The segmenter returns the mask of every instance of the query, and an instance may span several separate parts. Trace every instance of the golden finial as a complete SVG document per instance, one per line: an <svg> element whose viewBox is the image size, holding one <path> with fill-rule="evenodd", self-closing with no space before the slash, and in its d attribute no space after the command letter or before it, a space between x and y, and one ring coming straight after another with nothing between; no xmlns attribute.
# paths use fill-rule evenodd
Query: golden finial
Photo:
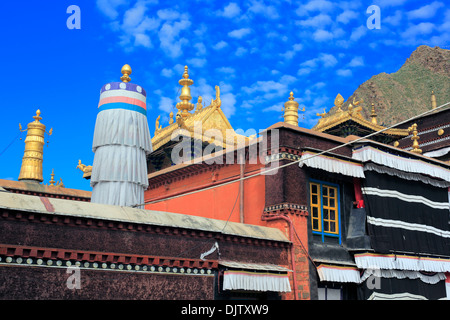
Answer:
<svg viewBox="0 0 450 320"><path fill-rule="evenodd" d="M51 180L50 178L49 184L50 186L54 186L56 181L54 179L55 174L54 173L54 169L52 169Z"/></svg>
<svg viewBox="0 0 450 320"><path fill-rule="evenodd" d="M431 98L431 103L432 109L436 109L437 107L436 98L434 92L435 91L432 91Z"/></svg>
<svg viewBox="0 0 450 320"><path fill-rule="evenodd" d="M378 125L377 124L377 115L375 111L374 103L372 103L371 106L371 120L372 124Z"/></svg>
<svg viewBox="0 0 450 320"><path fill-rule="evenodd" d="M199 96L198 98L196 111L197 111L201 110L203 106L202 105L202 96Z"/></svg>
<svg viewBox="0 0 450 320"><path fill-rule="evenodd" d="M418 141L420 138L418 135L417 124L415 123L410 127L409 126L408 131L413 133L411 139L413 142L411 153L412 152L420 154L423 152L422 151L419 147L419 145Z"/></svg>
<svg viewBox="0 0 450 320"><path fill-rule="evenodd" d="M344 102L344 99L341 94L338 94L335 99L334 103L337 108L339 108L335 111L338 112L342 112L342 109L341 108Z"/></svg>
<svg viewBox="0 0 450 320"><path fill-rule="evenodd" d="M299 103L294 100L294 95L292 91L291 90L290 95L288 100L284 105L284 113L283 118L284 116L284 122L290 124L298 126L298 120L299 114L298 116L299 107Z"/></svg>
<svg viewBox="0 0 450 320"><path fill-rule="evenodd" d="M41 112L38 108L36 112L36 116L33 116L34 121L29 123L26 130L27 131L27 135L25 139L25 149L21 169L18 180L23 180L29 182L37 182L39 183L43 181L43 171L42 167L43 157L43 147L45 143L45 133L51 136L52 130L48 133L45 130L46 126L39 122L43 117L40 116ZM24 131L21 125L19 125L20 131Z"/></svg>
<svg viewBox="0 0 450 320"><path fill-rule="evenodd" d="M173 124L174 122L173 116L174 116L173 112L170 112L169 117L169 125Z"/></svg>
<svg viewBox="0 0 450 320"><path fill-rule="evenodd" d="M131 67L127 64L126 64L122 67L121 72L123 75L120 79L124 82L130 82L131 80L132 79L128 76L132 73L132 71Z"/></svg>
<svg viewBox="0 0 450 320"><path fill-rule="evenodd" d="M194 82L193 80L189 79L188 68L189 67L185 66L183 76L182 74L182 79L179 80L179 84L183 86L181 90L181 94L179 98L180 98L181 102L177 103L176 108L181 111L181 115L184 119L185 118L189 116L189 111L193 110L194 106L194 104L190 103L191 98L192 99L189 86L191 86Z"/></svg>
<svg viewBox="0 0 450 320"><path fill-rule="evenodd" d="M36 116L33 116L33 117L35 120L35 122L40 122L38 121L42 120L42 117L40 117L41 111L38 109L36 112Z"/></svg>

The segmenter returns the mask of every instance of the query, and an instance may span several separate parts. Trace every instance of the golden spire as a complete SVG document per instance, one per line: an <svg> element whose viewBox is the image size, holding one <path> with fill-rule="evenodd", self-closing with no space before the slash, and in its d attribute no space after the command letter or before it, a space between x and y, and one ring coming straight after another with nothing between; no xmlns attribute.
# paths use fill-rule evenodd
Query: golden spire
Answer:
<svg viewBox="0 0 450 320"><path fill-rule="evenodd" d="M123 75L120 79L124 82L130 82L131 80L132 79L128 76L132 73L132 71L131 67L127 64L126 64L122 67L121 72Z"/></svg>
<svg viewBox="0 0 450 320"><path fill-rule="evenodd" d="M43 172L42 168L43 156L43 147L45 143L44 138L45 132L45 125L41 123L40 110L36 110L36 116L32 116L36 121L29 123L27 129L20 131L28 131L25 141L25 149L21 169L18 180L23 180L29 182L37 182L39 183L43 181ZM48 135L52 135L52 129L49 130Z"/></svg>
<svg viewBox="0 0 450 320"><path fill-rule="evenodd" d="M174 119L173 118L174 114L172 110L169 115L169 125L173 124L174 123Z"/></svg>
<svg viewBox="0 0 450 320"><path fill-rule="evenodd" d="M423 152L422 151L419 147L419 145L418 141L420 138L418 135L417 124L415 123L410 127L409 126L408 131L413 133L411 139L413 142L411 153L412 152L420 154Z"/></svg>
<svg viewBox="0 0 450 320"><path fill-rule="evenodd" d="M432 109L436 109L437 107L436 98L434 92L435 91L432 91L431 98L431 103Z"/></svg>
<svg viewBox="0 0 450 320"><path fill-rule="evenodd" d="M54 173L54 169L52 169L51 180L50 178L49 184L50 186L54 186L56 181L54 179L55 174Z"/></svg>
<svg viewBox="0 0 450 320"><path fill-rule="evenodd" d="M195 105L189 102L192 99L189 86L190 86L194 83L193 80L189 79L188 68L189 67L185 66L184 71L182 78L182 79L179 80L179 84L183 86L181 90L181 93L180 98L181 102L177 103L176 108L181 111L181 118L185 118L189 116L189 111L193 110L194 106Z"/></svg>
<svg viewBox="0 0 450 320"><path fill-rule="evenodd" d="M299 103L295 101L294 100L293 92L290 92L290 96L288 101L284 103L284 113L283 118L284 116L284 122L290 124L297 126L298 126L298 117L299 117L298 113L299 109Z"/></svg>
<svg viewBox="0 0 450 320"><path fill-rule="evenodd" d="M375 111L374 103L372 103L371 108L372 106L371 111L371 120L372 124L377 125L377 115Z"/></svg>

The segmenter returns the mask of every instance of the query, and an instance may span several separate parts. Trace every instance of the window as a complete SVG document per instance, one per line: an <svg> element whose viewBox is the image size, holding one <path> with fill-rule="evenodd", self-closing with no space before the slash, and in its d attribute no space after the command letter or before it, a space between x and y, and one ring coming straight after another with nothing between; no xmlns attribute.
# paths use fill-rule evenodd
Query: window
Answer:
<svg viewBox="0 0 450 320"><path fill-rule="evenodd" d="M340 241L339 214L339 187L336 185L328 184L324 184L315 180L314 182L310 182L310 197L311 217L312 229L313 233L322 235L322 240L324 235L339 237L339 243Z"/></svg>

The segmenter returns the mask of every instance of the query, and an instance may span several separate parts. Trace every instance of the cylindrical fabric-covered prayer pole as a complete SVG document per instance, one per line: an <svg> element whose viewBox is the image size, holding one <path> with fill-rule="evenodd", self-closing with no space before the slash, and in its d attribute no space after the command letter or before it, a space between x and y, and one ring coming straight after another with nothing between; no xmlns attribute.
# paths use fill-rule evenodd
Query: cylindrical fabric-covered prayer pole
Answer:
<svg viewBox="0 0 450 320"><path fill-rule="evenodd" d="M99 111L97 116L92 147L94 154L94 159L91 178L92 193L91 202L98 203L143 208L144 198L144 192L148 186L146 155L152 152L151 138L148 126L146 106L146 93L143 88L135 84L130 83L131 68L126 64L122 69L123 76L121 78L122 82L111 82L102 87L100 93Z"/></svg>

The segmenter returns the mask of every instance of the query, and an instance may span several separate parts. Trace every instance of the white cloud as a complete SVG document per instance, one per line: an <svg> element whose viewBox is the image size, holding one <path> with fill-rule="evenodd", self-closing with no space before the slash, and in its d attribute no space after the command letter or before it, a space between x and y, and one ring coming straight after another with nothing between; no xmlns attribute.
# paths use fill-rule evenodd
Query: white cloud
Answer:
<svg viewBox="0 0 450 320"><path fill-rule="evenodd" d="M243 47L240 47L236 50L235 55L239 57L240 57L246 54L248 51L247 49Z"/></svg>
<svg viewBox="0 0 450 320"><path fill-rule="evenodd" d="M411 40L416 37L422 35L426 35L432 32L435 27L436 26L432 23L428 22L423 22L416 25L412 25L401 34L402 37L407 40Z"/></svg>
<svg viewBox="0 0 450 320"><path fill-rule="evenodd" d="M313 39L318 42L328 41L334 38L333 34L327 30L319 29L320 30L316 30L313 34Z"/></svg>
<svg viewBox="0 0 450 320"><path fill-rule="evenodd" d="M306 16L311 12L317 11L322 12L328 12L332 10L333 10L334 6L333 2L325 0L311 0L311 1L304 5L300 5L298 9L296 10L296 14L300 16Z"/></svg>
<svg viewBox="0 0 450 320"><path fill-rule="evenodd" d="M221 93L221 108L227 118L231 117L235 112L236 108L235 107L236 102L236 98L234 94L230 93Z"/></svg>
<svg viewBox="0 0 450 320"><path fill-rule="evenodd" d="M194 44L194 48L196 49L196 55L205 55L206 53L206 46L201 42Z"/></svg>
<svg viewBox="0 0 450 320"><path fill-rule="evenodd" d="M227 74L233 74L235 73L235 69L230 67L222 67L215 69L219 72Z"/></svg>
<svg viewBox="0 0 450 320"><path fill-rule="evenodd" d="M161 75L165 77L169 78L173 76L173 71L172 69L164 68L163 68L161 72Z"/></svg>
<svg viewBox="0 0 450 320"><path fill-rule="evenodd" d="M333 55L329 54L325 54L321 53L319 58L322 62L324 67L332 67L336 65L337 64L337 60Z"/></svg>
<svg viewBox="0 0 450 320"><path fill-rule="evenodd" d="M207 62L207 60L203 58L192 58L187 60L188 65L195 67L200 68L204 67Z"/></svg>
<svg viewBox="0 0 450 320"><path fill-rule="evenodd" d="M213 49L218 50L225 48L227 45L228 47L228 43L222 40L220 42L216 43L213 47Z"/></svg>
<svg viewBox="0 0 450 320"><path fill-rule="evenodd" d="M161 97L158 109L165 112L165 113L169 113L172 111L175 104L173 99L166 97Z"/></svg>
<svg viewBox="0 0 450 320"><path fill-rule="evenodd" d="M253 14L263 15L265 17L271 19L276 19L280 16L279 15L276 8L274 6L265 4L261 1L257 1L253 0L248 10L248 13Z"/></svg>
<svg viewBox="0 0 450 320"><path fill-rule="evenodd" d="M144 19L147 8L146 4L140 1L138 1L135 5L135 6L130 9L127 10L124 14L123 23L123 27L126 28L133 28L139 25L142 20Z"/></svg>
<svg viewBox="0 0 450 320"><path fill-rule="evenodd" d="M258 81L253 84L249 87L242 87L242 89L246 94L253 95L252 99L244 101L243 104L243 108L250 108L254 105L259 104L265 104L267 100L270 100L275 98L280 99L284 96L286 96L289 91L290 86L298 80L290 75L284 75L277 81L270 80L266 81Z"/></svg>
<svg viewBox="0 0 450 320"><path fill-rule="evenodd" d="M134 45L137 46L142 46L148 48L154 47L153 46L150 39L148 35L144 34L140 33L142 34L136 34L135 37L135 41Z"/></svg>
<svg viewBox="0 0 450 320"><path fill-rule="evenodd" d="M232 2L230 3L224 7L223 11L219 11L217 14L224 17L229 18L233 18L237 16L241 13L241 9L240 8L236 3Z"/></svg>
<svg viewBox="0 0 450 320"><path fill-rule="evenodd" d="M302 75L307 75L320 66L324 67L325 68L329 68L335 66L338 62L336 58L331 54L323 53L322 53L316 58L314 58L306 61L300 64L300 68L297 73L297 75L301 76Z"/></svg>
<svg viewBox="0 0 450 320"><path fill-rule="evenodd" d="M281 56L288 60L293 58L297 52L301 51L303 49L303 45L299 43L300 44L294 44L292 49L284 53L281 53L280 56Z"/></svg>
<svg viewBox="0 0 450 320"><path fill-rule="evenodd" d="M375 0L373 4L377 5L381 7L391 7L403 5L407 0Z"/></svg>
<svg viewBox="0 0 450 320"><path fill-rule="evenodd" d="M311 68L300 68L297 73L297 75L301 76L303 75L307 75L311 73L312 72Z"/></svg>
<svg viewBox="0 0 450 320"><path fill-rule="evenodd" d="M336 21L344 24L348 24L351 20L356 19L358 18L359 14L359 13L352 10L345 10L345 11L338 15L336 19Z"/></svg>
<svg viewBox="0 0 450 320"><path fill-rule="evenodd" d="M231 38L241 39L247 35L251 33L251 29L249 28L240 28L242 29L237 29L232 31L228 33L228 36L233 37Z"/></svg>
<svg viewBox="0 0 450 320"><path fill-rule="evenodd" d="M264 108L262 111L263 112L269 112L273 111L278 112L281 114L282 106L283 108L283 103L280 102L280 103L272 105L272 106Z"/></svg>
<svg viewBox="0 0 450 320"><path fill-rule="evenodd" d="M325 14L319 14L319 15L303 20L296 21L295 24L303 27L322 28L328 25L332 24L333 20L329 15Z"/></svg>
<svg viewBox="0 0 450 320"><path fill-rule="evenodd" d="M182 47L187 44L188 44L188 40L184 38L178 38L181 31L188 29L191 25L190 21L186 20L181 20L172 23L168 21L164 23L158 33L160 41L161 48L169 57L176 58L180 56L182 52Z"/></svg>
<svg viewBox="0 0 450 320"><path fill-rule="evenodd" d="M396 10L394 14L395 15L385 17L381 22L389 24L393 26L398 26L400 23L402 19L403 15L401 10Z"/></svg>
<svg viewBox="0 0 450 320"><path fill-rule="evenodd" d="M324 68L325 67L332 67L337 64L337 59L331 54L322 53L318 55L320 56L319 57L308 60L302 63L301 64L302 67L316 68L320 62Z"/></svg>
<svg viewBox="0 0 450 320"><path fill-rule="evenodd" d="M350 40L353 41L357 41L364 36L367 32L367 27L365 26L360 26L354 29L353 30L350 36Z"/></svg>
<svg viewBox="0 0 450 320"><path fill-rule="evenodd" d="M180 18L181 14L177 11L173 9L169 8L170 9L161 9L157 11L157 17L163 20L176 20Z"/></svg>
<svg viewBox="0 0 450 320"><path fill-rule="evenodd" d="M149 32L157 29L160 23L161 22L157 19L150 18L146 16L147 6L148 2L141 1L137 1L133 7L125 11L123 17L123 22L121 23L117 20L111 22L110 26L112 30L120 33L119 38L120 39L119 44L129 51L133 50L133 47L142 46L148 48L153 47Z"/></svg>
<svg viewBox="0 0 450 320"><path fill-rule="evenodd" d="M336 72L336 73L338 76L347 77L352 76L352 71L349 69L338 69Z"/></svg>
<svg viewBox="0 0 450 320"><path fill-rule="evenodd" d="M112 20L117 18L119 14L117 10L119 6L126 4L128 2L125 0L97 0L96 4L98 9L106 16Z"/></svg>
<svg viewBox="0 0 450 320"><path fill-rule="evenodd" d="M434 17L438 9L445 6L442 2L439 2L435 1L430 4L423 6L420 8L408 12L407 15L409 19L428 19Z"/></svg>
<svg viewBox="0 0 450 320"><path fill-rule="evenodd" d="M357 67L364 66L364 62L363 57L359 56L355 56L349 63L347 66L350 67Z"/></svg>

